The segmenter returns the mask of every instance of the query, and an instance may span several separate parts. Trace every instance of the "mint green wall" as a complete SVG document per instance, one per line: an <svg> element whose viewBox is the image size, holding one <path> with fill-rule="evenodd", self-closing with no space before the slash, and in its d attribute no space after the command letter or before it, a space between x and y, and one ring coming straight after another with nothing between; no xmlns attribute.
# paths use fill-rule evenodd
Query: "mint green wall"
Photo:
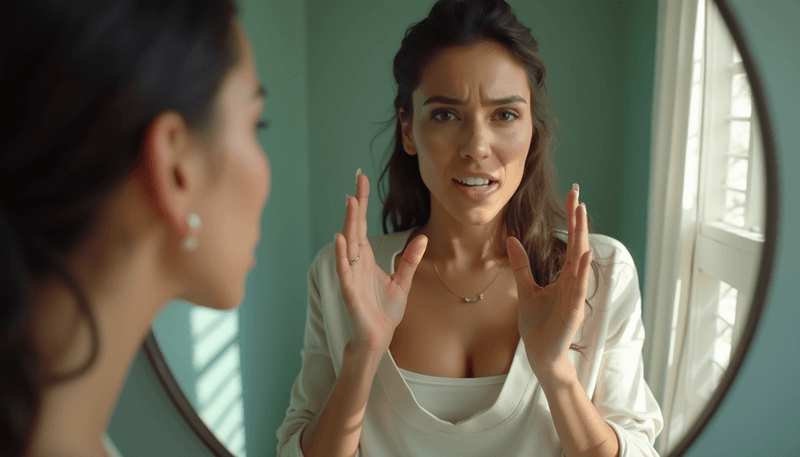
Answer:
<svg viewBox="0 0 800 457"><path fill-rule="evenodd" d="M539 52L547 64L546 84L553 105L551 111L562 125L554 130L555 144L554 156L559 176L558 196L564 198L574 182L580 183L581 200L585 202L596 232L616 237L616 207L619 173L617 163L621 154L619 134L623 109L623 69L624 53L622 33L627 6L619 7L616 1L590 2L578 0L559 1L510 2L521 22L528 26L539 43Z"/></svg>
<svg viewBox="0 0 800 457"><path fill-rule="evenodd" d="M311 248L314 253L333 240L334 233L341 232L344 219L345 194L354 195L356 171L360 167L370 180L371 196L368 210L369 234L382 234L380 226L381 205L377 190L377 182L385 149L393 129L380 136L370 150L370 142L380 129L379 122L389 119L392 114L393 90L391 72L391 62L408 25L424 17L432 2L428 0L391 1L385 0L307 0L309 94L310 148L311 212L312 228Z"/></svg>
<svg viewBox="0 0 800 457"><path fill-rule="evenodd" d="M656 30L658 14L658 2L654 0L625 2L622 30L623 59L622 85L622 114L619 125L620 153L618 162L619 176L617 192L617 211L614 215L615 235L630 251L638 270L641 291L644 297L645 262L646 256L649 182L651 147L651 126L655 73ZM645 314L650 310L642 309Z"/></svg>
<svg viewBox="0 0 800 457"><path fill-rule="evenodd" d="M274 455L277 444L275 432L281 423L288 403L288 394L300 367L299 351L302 345L307 299L306 275L312 254L309 248L310 231L309 198L309 140L306 55L307 51L306 1L254 0L238 0L242 10L242 21L250 36L258 59L259 72L268 94L264 116L272 122L261 138L271 162L272 172L272 192L263 217L261 242L257 252L258 264L248 278L245 300L240 309L240 327L242 331L242 372L248 442L247 454L252 457Z"/></svg>

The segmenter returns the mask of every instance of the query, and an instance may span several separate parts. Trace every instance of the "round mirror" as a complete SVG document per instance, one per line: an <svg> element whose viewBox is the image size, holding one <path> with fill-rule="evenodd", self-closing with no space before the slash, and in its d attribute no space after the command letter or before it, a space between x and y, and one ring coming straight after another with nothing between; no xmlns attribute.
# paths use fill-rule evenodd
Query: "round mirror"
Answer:
<svg viewBox="0 0 800 457"><path fill-rule="evenodd" d="M637 266L642 294L642 314L647 336L643 350L646 379L663 412L665 425L655 444L661 455L681 455L699 434L726 394L748 349L759 320L773 258L777 215L775 159L759 78L733 16L723 1L681 0L666 2L512 2L519 20L532 29L548 69L547 82L553 113L563 127L556 131L555 161L560 175L559 192L565 196L571 183L579 182L596 232L617 238L628 248ZM393 132L380 124L391 117L393 94L391 63L407 27L427 15L431 1L397 2L307 1L305 9L240 0L241 20L250 35L268 97L265 114L273 126L260 137L273 163L273 197L265 210L257 266L249 276L243 306L231 312L219 312L181 302L170 304L157 319L144 347L167 392L201 439L218 456L273 455L292 386L300 369L306 309L306 271L316 253L341 229L344 213L342 194L354 194L355 169L360 168L372 179L373 191L368 215L371 235L381 234L380 203L376 186Z"/></svg>

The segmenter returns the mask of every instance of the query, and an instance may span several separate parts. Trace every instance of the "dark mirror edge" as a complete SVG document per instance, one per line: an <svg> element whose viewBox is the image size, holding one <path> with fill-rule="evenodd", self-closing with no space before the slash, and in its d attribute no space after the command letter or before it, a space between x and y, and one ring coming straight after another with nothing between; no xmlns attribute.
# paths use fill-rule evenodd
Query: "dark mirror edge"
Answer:
<svg viewBox="0 0 800 457"><path fill-rule="evenodd" d="M173 375L165 359L151 328L143 344L149 362L174 405L187 423L197 436L216 457L237 457L219 438L202 418L185 394L180 385Z"/></svg>
<svg viewBox="0 0 800 457"><path fill-rule="evenodd" d="M750 52L734 14L724 0L714 0L738 49L749 80L762 134L766 188L766 217L765 238L755 292L745 327L728 367L710 400L692 427L672 451L668 457L681 456L687 452L702 433L716 413L733 384L749 351L763 312L772 271L777 240L777 226L779 205L777 163L772 129L760 76L755 67ZM154 333L150 331L144 343L144 348L150 363L173 403L194 432L216 457L236 457L224 443L211 430L195 409L172 374L156 340Z"/></svg>
<svg viewBox="0 0 800 457"><path fill-rule="evenodd" d="M779 202L777 160L772 129L761 78L753 62L751 53L735 15L725 0L714 0L739 51L749 82L762 134L766 188L766 218L765 237L758 277L748 316L741 338L730 360L728 367L706 406L687 433L669 454L669 457L682 456L688 451L705 429L718 410L735 381L750 349L764 309L773 267L777 242Z"/></svg>

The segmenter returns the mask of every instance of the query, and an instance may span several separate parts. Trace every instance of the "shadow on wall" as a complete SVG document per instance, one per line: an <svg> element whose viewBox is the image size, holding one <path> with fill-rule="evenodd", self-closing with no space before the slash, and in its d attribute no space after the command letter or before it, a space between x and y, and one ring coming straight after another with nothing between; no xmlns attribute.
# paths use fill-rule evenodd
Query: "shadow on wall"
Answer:
<svg viewBox="0 0 800 457"><path fill-rule="evenodd" d="M246 436L244 422L244 406L240 351L239 310L218 311L196 306L184 301L169 303L153 324L164 356L188 398L211 429L236 456L246 457Z"/></svg>

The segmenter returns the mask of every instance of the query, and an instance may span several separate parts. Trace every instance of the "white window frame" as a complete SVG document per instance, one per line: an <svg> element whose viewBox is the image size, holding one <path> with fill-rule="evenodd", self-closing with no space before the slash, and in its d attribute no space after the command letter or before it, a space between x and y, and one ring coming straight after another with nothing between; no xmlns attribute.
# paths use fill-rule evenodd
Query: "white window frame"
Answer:
<svg viewBox="0 0 800 457"><path fill-rule="evenodd" d="M735 45L720 14L711 0L661 0L659 7L659 32L653 129L654 133L645 296L646 338L644 350L647 380L665 415L665 431L656 442L656 449L664 455L677 444L702 410L714 391L740 338L754 290L764 240L765 190L762 140L753 102L750 117L738 118L730 117L733 76L745 73L741 60L733 61ZM737 227L723 221L726 192L732 192L725 184L728 167L730 127L732 121L750 122L750 143L747 155L747 180L743 227ZM721 297L721 281L736 289L736 303L732 310Z"/></svg>

